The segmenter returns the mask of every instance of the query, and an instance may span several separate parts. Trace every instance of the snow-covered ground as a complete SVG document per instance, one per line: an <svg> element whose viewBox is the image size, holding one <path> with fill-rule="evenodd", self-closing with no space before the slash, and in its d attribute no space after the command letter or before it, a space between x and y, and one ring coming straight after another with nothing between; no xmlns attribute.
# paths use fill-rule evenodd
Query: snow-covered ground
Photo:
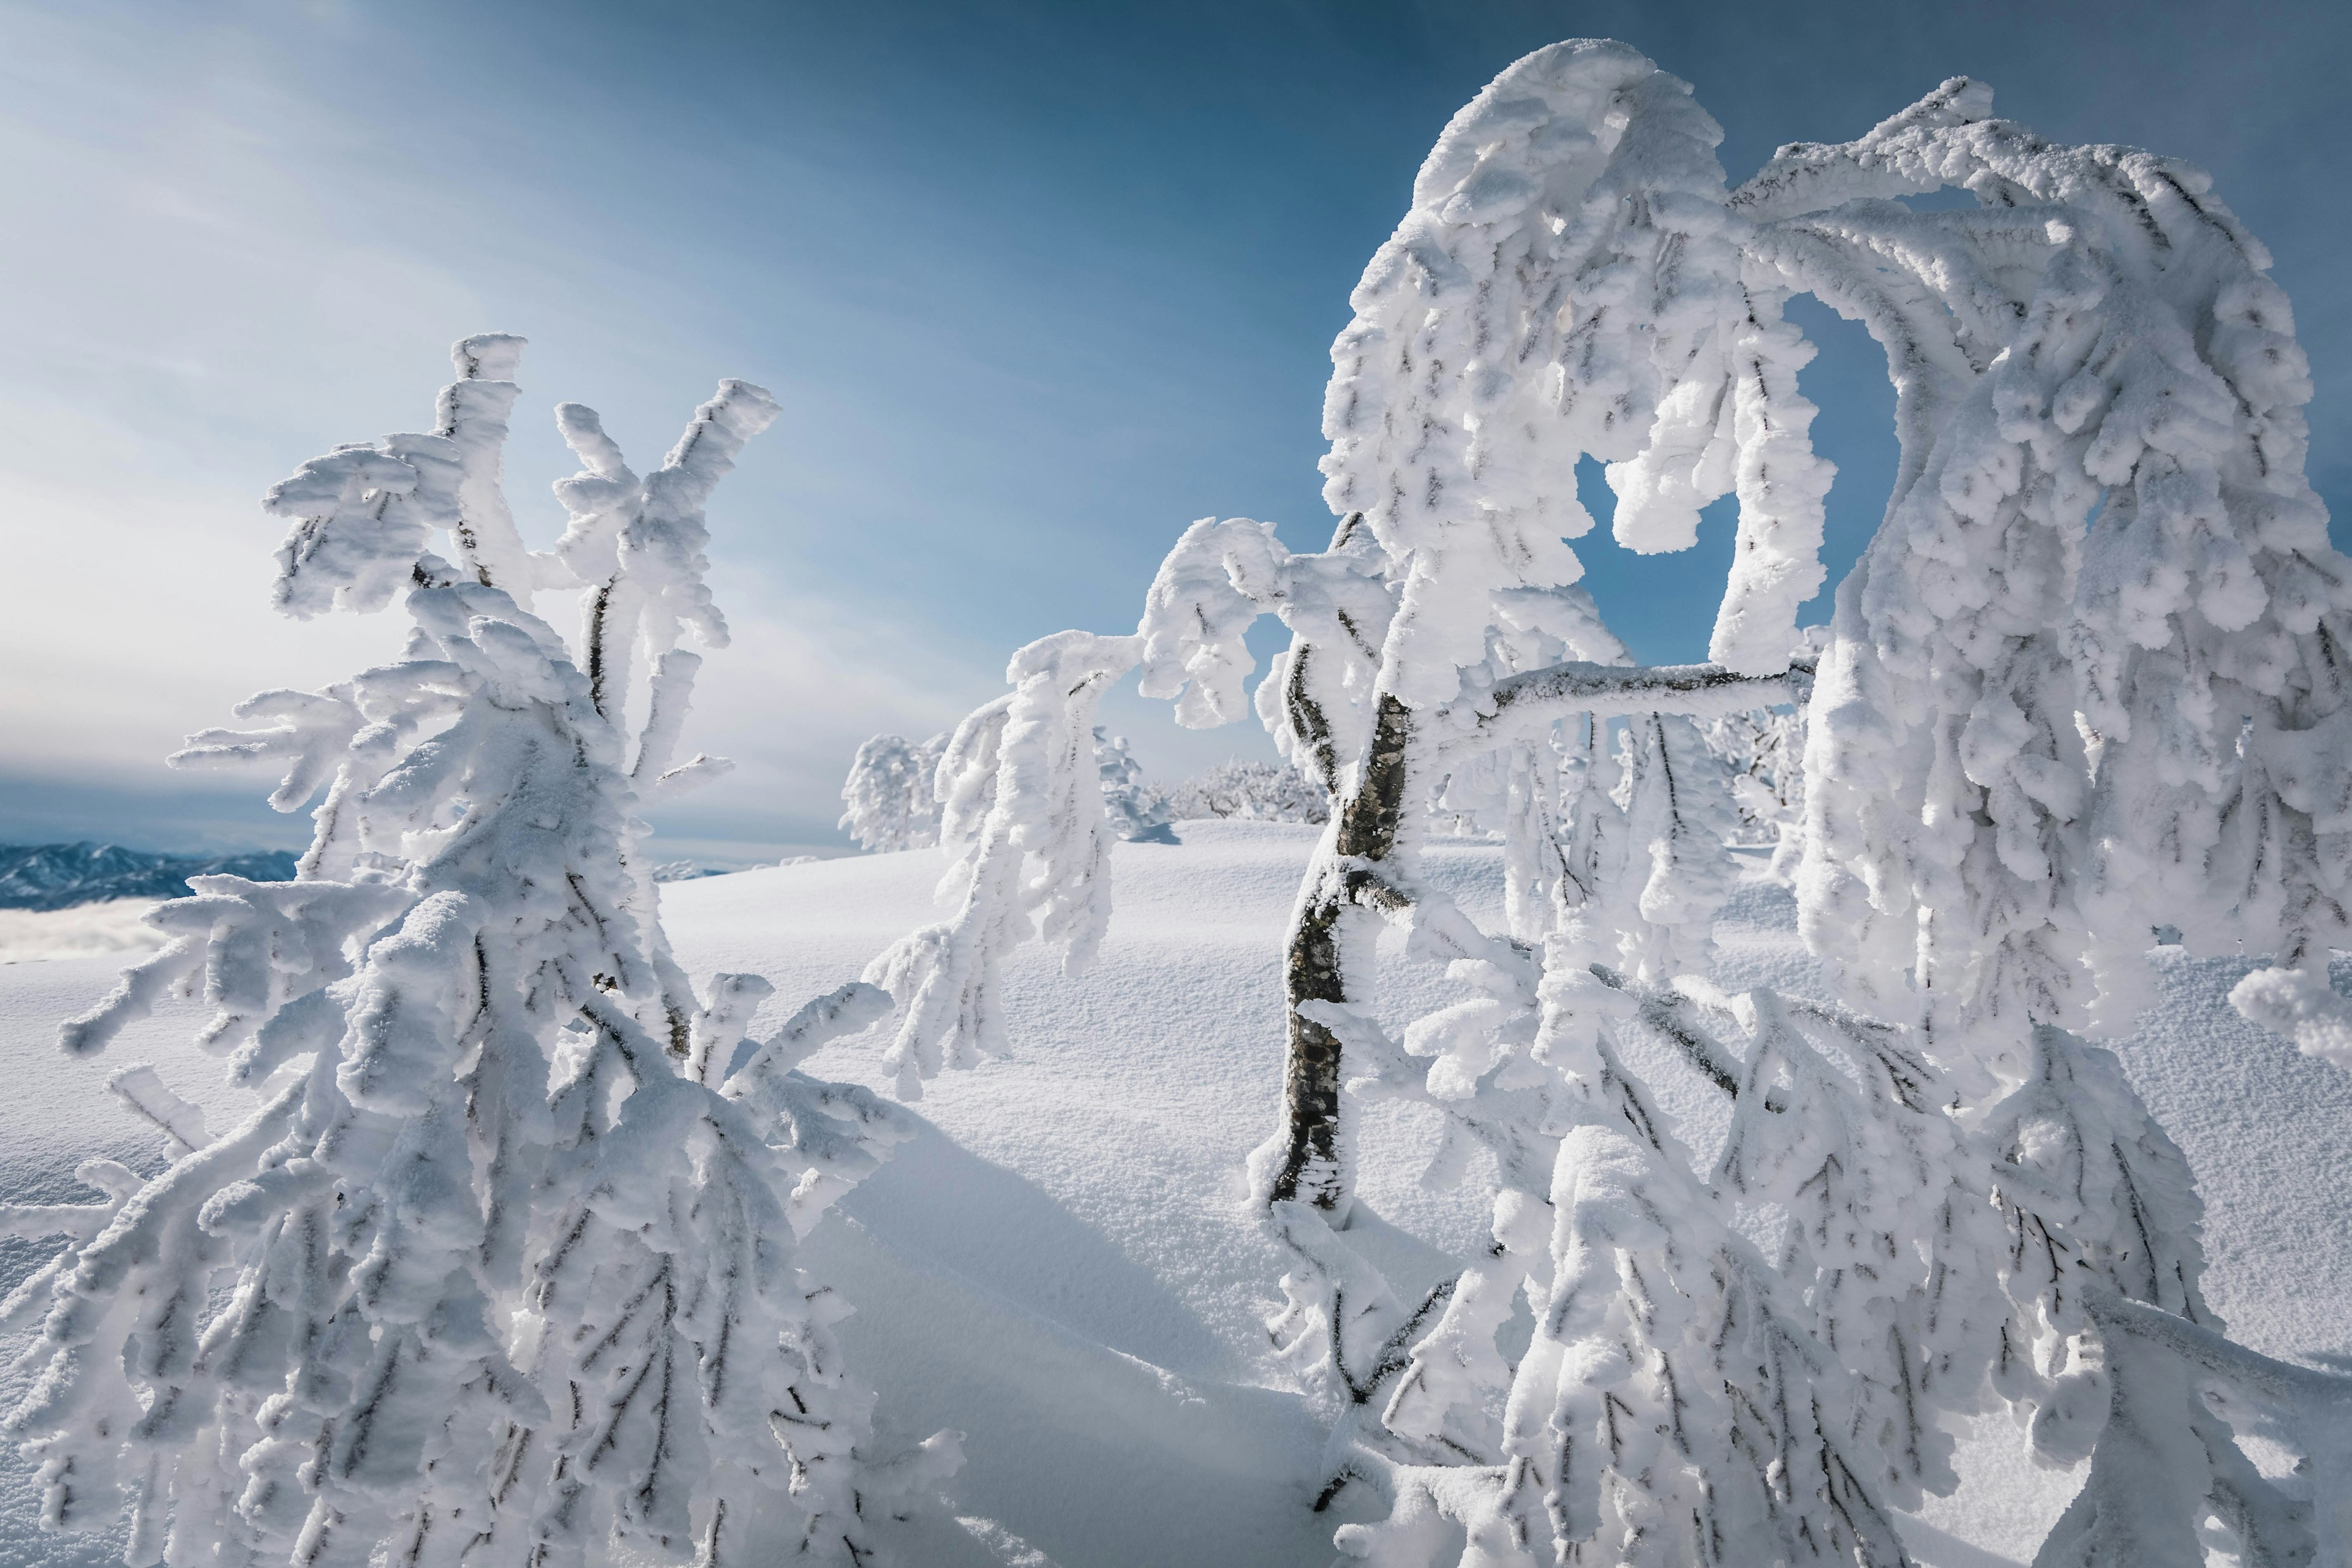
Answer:
<svg viewBox="0 0 2352 1568"><path fill-rule="evenodd" d="M1269 1129L1280 1068L1278 952L1313 828L1244 822L1185 823L1181 845L1122 844L1113 853L1118 910L1095 971L1068 981L1034 947L1011 963L1013 1058L939 1079L918 1109L929 1126L811 1238L811 1259L858 1305L843 1336L862 1376L880 1388L884 1436L907 1440L949 1426L970 1435L951 1507L900 1548L910 1568L1058 1563L1064 1568L1310 1568L1329 1562L1331 1528L1370 1504L1346 1495L1324 1516L1309 1512L1318 1438L1261 1328L1282 1265L1239 1204L1241 1158ZM2275 1355L2352 1352L2352 1235L2343 1197L2352 1178L2352 1079L2243 1024L2225 1000L2244 964L2190 961L2164 951L2164 1005L2120 1051L2134 1079L2196 1167L2208 1202L2209 1293L2240 1340ZM239 1100L188 1042L198 1010L184 1005L133 1030L105 1058L72 1063L55 1051L53 1026L107 988L117 958L24 963L0 971L0 1202L68 1196L76 1161L100 1152L154 1165L157 1149L101 1087L113 1069L143 1058L223 1121ZM755 969L776 982L780 1011L855 975L888 940L930 918L939 853L914 851L776 868L670 886L664 894L669 931L690 970ZM1913 1550L1930 1568L1976 1568L2026 1560L2077 1478L2034 1471L2006 1416L1983 1417L1962 1458L1968 1487L1916 1521ZM1473 1190L1434 1194L1415 1183L1426 1131L1414 1107L1389 1106L1365 1118L1360 1243L1404 1285L1426 1285L1479 1235L1486 1217ZM1812 988L1786 894L1748 883L1720 921L1722 982ZM39 1536L26 1467L0 1456L0 1564L111 1563L120 1541ZM1499 850L1470 843L1433 847L1432 869L1472 911L1493 918L1499 900ZM880 1085L879 1045L868 1038L830 1049L809 1070ZM1716 1110L1659 1062L1661 1096L1703 1145ZM23 1278L37 1248L0 1242L0 1289ZM22 1374L4 1373L0 1400L14 1400Z"/></svg>

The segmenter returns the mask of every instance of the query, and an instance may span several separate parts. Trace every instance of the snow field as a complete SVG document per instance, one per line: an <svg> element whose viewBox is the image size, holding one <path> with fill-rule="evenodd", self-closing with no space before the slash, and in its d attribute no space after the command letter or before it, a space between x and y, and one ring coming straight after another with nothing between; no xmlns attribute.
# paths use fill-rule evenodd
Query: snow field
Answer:
<svg viewBox="0 0 2352 1568"><path fill-rule="evenodd" d="M1271 1126L1279 1077L1279 940L1315 829L1267 823L1187 823L1181 847L1126 843L1111 848L1118 910L1094 974L1066 981L1041 947L1021 947L1006 967L1013 1057L935 1079L918 1109L925 1128L809 1238L807 1262L857 1305L841 1334L857 1373L879 1389L885 1442L952 1426L969 1434L967 1467L901 1553L908 1563L1032 1563L1307 1568L1328 1561L1331 1527L1377 1510L1349 1494L1322 1517L1308 1511L1321 1436L1260 1326L1284 1264L1239 1202L1242 1159ZM2158 952L2162 1007L2121 1050L2133 1079L2189 1153L2205 1194L2210 1294L2243 1342L2282 1357L2352 1350L2338 1306L2352 1289L2352 1246L2342 1202L2352 1163L2352 1081L2238 1018L2226 994L2246 965ZM198 1008L180 1003L86 1064L58 1056L53 1025L107 989L114 959L63 959L0 974L0 1051L9 1089L0 1135L0 1200L67 1199L74 1162L105 1153L155 1169L159 1145L102 1089L117 1068L147 1059L220 1123L243 1100L188 1043ZM905 929L929 919L940 855L910 851L744 872L666 888L666 918L688 971L758 970L776 982L776 1009L838 984ZM1349 1233L1404 1285L1425 1284L1483 1236L1478 1173L1448 1195L1413 1181L1430 1131L1413 1107L1389 1105L1361 1119L1363 1221ZM2032 1469L2015 1426L1994 1412L1963 1451L1964 1491L1929 1503L1909 1542L1931 1568L2027 1561L2078 1478ZM1812 986L1787 892L1748 880L1717 925L1723 985ZM56 1567L112 1562L119 1540L37 1535L26 1471L7 1454L0 1493L0 1562ZM1429 872L1489 921L1500 899L1500 850L1482 844L1433 844ZM1723 1122L1711 1092L1662 1059L1637 1062L1700 1151ZM811 1060L815 1074L882 1085L878 1040L863 1036ZM33 1245L4 1244L7 1285L31 1267ZM1395 1019L1435 999L1390 995Z"/></svg>
<svg viewBox="0 0 2352 1568"><path fill-rule="evenodd" d="M1279 946L1314 828L1231 821L1185 824L1181 846L1120 843L1111 850L1118 908L1095 971L1070 981L1032 943L1006 965L1013 1058L932 1080L918 1110L925 1128L809 1238L805 1261L858 1309L839 1329L857 1375L877 1388L884 1447L949 1426L969 1434L951 1499L898 1547L906 1564L1088 1568L1319 1568L1336 1524L1381 1511L1360 1494L1310 1513L1321 1433L1276 1362L1263 1325L1284 1263L1240 1205L1241 1160L1272 1126L1280 1073ZM2352 1079L2241 1020L2225 998L2246 965L2158 952L2162 1006L2120 1050L2137 1086L2189 1156L2206 1197L2210 1296L2242 1341L2276 1356L2352 1352L2339 1304L2352 1292L2352 1235L2342 1200L2352 1168ZM16 967L0 975L0 1201L72 1198L74 1163L97 1153L155 1169L158 1145L101 1087L111 1071L148 1059L220 1125L246 1101L188 1042L201 1009L175 1004L89 1062L56 1051L54 1025L105 991L117 960L85 958ZM751 871L665 888L665 919L688 971L755 970L777 984L772 1012L841 984L898 934L929 919L941 856L913 851ZM1362 1118L1358 1142L1365 1217L1349 1235L1408 1289L1424 1287L1484 1237L1478 1171L1456 1193L1429 1193L1414 1181L1432 1131L1417 1109L1387 1105ZM1911 1549L1928 1568L1984 1568L2027 1560L2080 1477L2033 1469L2008 1417L1990 1414L1962 1449L1963 1490L1907 1524ZM1753 879L1741 885L1717 924L1720 983L1816 989L1786 892ZM0 1563L79 1568L114 1561L119 1538L40 1535L25 1466L0 1456ZM1493 921L1500 900L1500 849L1469 842L1431 846L1429 873L1475 914ZM1713 1092L1660 1054L1640 1061L1685 1138L1704 1153L1723 1120ZM879 1037L832 1047L808 1065L813 1074L882 1085ZM0 1288L20 1279L41 1248L0 1242ZM1393 1020L1433 1005L1442 980L1387 999ZM20 1390L22 1373L0 1373L0 1399Z"/></svg>

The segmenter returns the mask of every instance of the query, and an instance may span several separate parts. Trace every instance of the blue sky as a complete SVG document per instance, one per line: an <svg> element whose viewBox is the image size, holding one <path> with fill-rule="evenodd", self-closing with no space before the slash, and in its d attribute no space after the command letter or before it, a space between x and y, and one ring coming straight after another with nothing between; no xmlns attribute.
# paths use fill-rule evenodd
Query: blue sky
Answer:
<svg viewBox="0 0 2352 1568"><path fill-rule="evenodd" d="M427 419L453 338L490 328L530 336L509 484L528 533L555 531L546 482L571 468L546 411L565 398L593 404L640 464L653 462L719 375L761 381L786 407L712 506L718 590L739 645L709 661L698 738L743 768L657 820L677 850L723 862L833 841L834 792L856 741L878 729L926 735L995 692L1010 648L1061 626L1129 626L1157 559L1186 521L1210 513L1272 518L1296 547L1328 535L1314 463L1328 348L1362 263L1401 216L1417 163L1450 113L1518 54L1565 36L1622 37L1696 86L1737 180L1786 140L1843 140L1955 73L1991 81L2000 111L2062 140L2132 142L2192 159L2273 251L2318 373L2313 474L2339 513L2352 501L2352 319L2344 288L2351 27L2339 6L1371 4L650 5L221 3L0 6L0 528L16 575L0 649L0 842L92 836L163 847L296 842L307 825L259 806L267 781L169 773L159 756L257 687L320 684L394 650L396 616L279 624L265 607L276 529L253 500L308 455ZM1878 521L1892 458L1882 360L1856 330L1814 311L1816 440L1842 467L1831 506L1833 579ZM1596 533L1578 547L1611 620L1645 658L1697 657L1728 550L1727 519L1686 556L1633 559ZM1148 764L1168 775L1269 748L1252 728L1189 734L1129 696L1110 709Z"/></svg>

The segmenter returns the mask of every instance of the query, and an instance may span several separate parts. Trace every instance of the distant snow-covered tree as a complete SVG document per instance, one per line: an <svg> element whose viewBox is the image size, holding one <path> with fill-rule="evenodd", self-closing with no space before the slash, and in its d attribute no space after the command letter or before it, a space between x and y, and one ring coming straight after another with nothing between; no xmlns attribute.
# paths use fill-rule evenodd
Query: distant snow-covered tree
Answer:
<svg viewBox="0 0 2352 1568"><path fill-rule="evenodd" d="M0 1211L7 1233L68 1239L0 1309L8 1322L38 1320L31 1386L5 1420L39 1467L45 1525L89 1531L131 1511L131 1563L577 1564L615 1549L656 1561L870 1563L879 1519L955 1462L951 1435L893 1460L872 1451L869 1394L848 1373L830 1327L845 1309L796 1259L796 1241L911 1128L892 1105L792 1071L812 1049L886 1013L889 998L856 982L808 1005L729 1072L766 981L727 973L691 987L666 950L640 804L718 770L674 757L698 659L678 639L727 640L703 578L704 501L777 407L757 386L724 382L659 468L640 480L583 407L558 414L584 471L558 487L573 521L554 552L525 550L499 492L499 464L522 340L494 334L460 342L436 431L344 447L306 464L266 501L293 526L278 559L278 605L297 616L403 602L412 625L402 657L317 692L268 691L239 708L251 728L196 735L181 766L264 761L286 770L272 804L290 812L315 799L316 836L292 882L209 875L151 918L172 940L61 1036L68 1052L96 1053L168 994L199 988L215 1013L199 1041L254 1098L238 1124L216 1132L143 1066L115 1074L114 1089L170 1138L172 1161L152 1179L101 1160L80 1168L100 1197L84 1205ZM583 628L572 644L529 608L536 589L579 588Z"/></svg>
<svg viewBox="0 0 2352 1568"><path fill-rule="evenodd" d="M837 826L867 850L884 852L932 847L939 844L942 808L935 789L936 774L949 738L944 732L917 745L893 734L876 735L860 746L841 793L847 809Z"/></svg>
<svg viewBox="0 0 2352 1568"><path fill-rule="evenodd" d="M1328 822L1329 796L1319 785L1292 766L1255 762L1229 761L1184 780L1170 793L1170 808L1174 821L1225 818L1318 824Z"/></svg>

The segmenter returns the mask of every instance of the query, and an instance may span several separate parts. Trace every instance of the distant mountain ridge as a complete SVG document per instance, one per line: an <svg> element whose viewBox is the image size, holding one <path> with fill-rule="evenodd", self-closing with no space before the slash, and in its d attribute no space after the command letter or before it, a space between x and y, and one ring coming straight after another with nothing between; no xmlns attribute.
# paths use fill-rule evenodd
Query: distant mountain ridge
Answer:
<svg viewBox="0 0 2352 1568"><path fill-rule="evenodd" d="M63 845L0 846L0 908L47 910L106 900L139 898L161 900L188 896L187 877L204 874L233 874L258 881L292 880L298 858L288 851L248 852L211 857L172 855L81 842Z"/></svg>

